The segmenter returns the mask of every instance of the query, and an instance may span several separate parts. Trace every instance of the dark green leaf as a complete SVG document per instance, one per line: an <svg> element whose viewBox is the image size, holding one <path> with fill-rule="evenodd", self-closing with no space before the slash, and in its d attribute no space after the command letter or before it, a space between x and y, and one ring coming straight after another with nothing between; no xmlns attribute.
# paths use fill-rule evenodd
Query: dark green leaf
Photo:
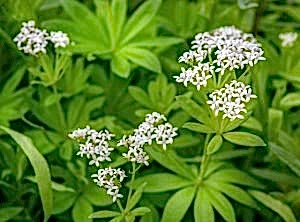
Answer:
<svg viewBox="0 0 300 222"><path fill-rule="evenodd" d="M12 219L20 213L23 209L22 207L4 207L0 209L0 222L4 222L8 221Z"/></svg>
<svg viewBox="0 0 300 222"><path fill-rule="evenodd" d="M92 184L87 185L84 190L83 196L93 204L93 205L98 206L106 206L112 204L112 198L106 192L104 188L101 188L95 184L91 183Z"/></svg>
<svg viewBox="0 0 300 222"><path fill-rule="evenodd" d="M248 192L255 198L260 202L277 213L287 222L295 222L297 221L292 211L288 206L284 204L280 201L276 199L269 195L259 191L253 190Z"/></svg>
<svg viewBox="0 0 300 222"><path fill-rule="evenodd" d="M72 192L54 192L53 209L52 214L59 214L66 211L67 210L73 205L77 197L77 194Z"/></svg>
<svg viewBox="0 0 300 222"><path fill-rule="evenodd" d="M131 96L138 102L142 105L146 107L151 109L153 106L153 105L146 92L140 88L135 86L129 86L128 90Z"/></svg>

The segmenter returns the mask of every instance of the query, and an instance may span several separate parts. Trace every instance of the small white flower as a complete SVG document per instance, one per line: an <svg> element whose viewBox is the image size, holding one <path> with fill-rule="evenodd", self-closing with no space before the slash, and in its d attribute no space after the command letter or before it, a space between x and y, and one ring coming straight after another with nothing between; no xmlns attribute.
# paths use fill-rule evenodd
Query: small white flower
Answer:
<svg viewBox="0 0 300 222"><path fill-rule="evenodd" d="M210 108L214 113L216 117L221 111L223 114L223 119L227 117L232 121L236 119L236 118L240 119L244 119L244 115L241 113L247 113L247 110L245 109L246 103L248 103L252 98L256 98L257 96L252 94L252 90L250 86L246 86L243 82L239 82L233 79L229 84L225 84L223 88L216 90L209 95L210 99L206 102L209 106L210 104Z"/></svg>
<svg viewBox="0 0 300 222"><path fill-rule="evenodd" d="M67 34L61 31L56 31L58 32L52 32L51 31L50 36L49 38L52 43L53 43L55 48L59 47L63 47L64 49L68 44L69 46L70 41Z"/></svg>
<svg viewBox="0 0 300 222"><path fill-rule="evenodd" d="M280 33L279 35L279 39L283 40L282 41L281 45L283 46L281 47L291 47L293 46L295 41L296 41L298 37L298 33L294 32L288 32L284 33Z"/></svg>

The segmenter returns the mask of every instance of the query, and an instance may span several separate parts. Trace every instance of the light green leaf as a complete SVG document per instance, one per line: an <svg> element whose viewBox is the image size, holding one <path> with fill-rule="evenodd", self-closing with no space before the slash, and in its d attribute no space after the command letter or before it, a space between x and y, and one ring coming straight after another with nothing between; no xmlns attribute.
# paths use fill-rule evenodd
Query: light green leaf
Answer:
<svg viewBox="0 0 300 222"><path fill-rule="evenodd" d="M236 150L222 151L217 153L213 156L212 157L213 160L223 160L237 158L243 157L247 157L255 151L254 149L239 149L241 150Z"/></svg>
<svg viewBox="0 0 300 222"><path fill-rule="evenodd" d="M213 208L209 201L209 197L206 190L204 186L203 186L199 188L199 189L196 196L194 206L194 216L195 222L213 222L215 221Z"/></svg>
<svg viewBox="0 0 300 222"><path fill-rule="evenodd" d="M123 45L128 42L128 41L134 37L149 24L156 14L161 3L161 0L148 0L135 11L129 19L126 24L123 31L121 45Z"/></svg>
<svg viewBox="0 0 300 222"><path fill-rule="evenodd" d="M295 154L274 143L270 142L269 145L271 151L283 162L289 166L291 170L293 170L299 177L300 175L300 161Z"/></svg>
<svg viewBox="0 0 300 222"><path fill-rule="evenodd" d="M207 149L207 154L210 155L216 153L221 147L223 143L223 141L222 136L218 135L215 135L210 141L208 144Z"/></svg>
<svg viewBox="0 0 300 222"><path fill-rule="evenodd" d="M180 43L184 42L184 39L172 37L154 37L152 38L144 38L146 39L141 38L137 39L133 42L128 45L131 47L166 47Z"/></svg>
<svg viewBox="0 0 300 222"><path fill-rule="evenodd" d="M190 122L185 123L182 127L188 129L192 131L203 133L209 134L210 133L215 133L215 130L212 129L205 125L198 123Z"/></svg>
<svg viewBox="0 0 300 222"><path fill-rule="evenodd" d="M172 174L166 173L159 173L155 174L152 174L142 177L137 178L132 185L134 189L136 189L140 187L143 183L147 183L144 189L144 192L150 192L148 193L157 192L163 192L171 190L174 190L188 186L193 184L193 181L190 181L178 176Z"/></svg>
<svg viewBox="0 0 300 222"><path fill-rule="evenodd" d="M133 86L129 86L128 89L130 95L138 102L142 105L148 108L153 108L153 105L149 97L145 91L139 87Z"/></svg>
<svg viewBox="0 0 300 222"><path fill-rule="evenodd" d="M151 210L147 207L138 207L140 208L136 208L130 212L133 216L142 216L146 214L151 212Z"/></svg>
<svg viewBox="0 0 300 222"><path fill-rule="evenodd" d="M113 22L112 22L115 41L119 41L119 38L122 31L123 26L126 20L127 5L127 1L121 0L113 0L111 5L112 17Z"/></svg>
<svg viewBox="0 0 300 222"><path fill-rule="evenodd" d="M269 116L268 125L268 132L269 140L276 141L278 138L278 134L282 126L283 122L283 111L271 108L269 108L269 113L268 118Z"/></svg>
<svg viewBox="0 0 300 222"><path fill-rule="evenodd" d="M161 73L161 66L160 62L155 54L154 54L149 50L144 49L140 48L130 47L126 47L122 49L120 53L126 58L135 64L136 64L145 68L156 73Z"/></svg>
<svg viewBox="0 0 300 222"><path fill-rule="evenodd" d="M180 222L191 204L195 194L195 187L188 187L177 192L169 199L165 207L162 218L161 222L171 222L169 221L176 222Z"/></svg>
<svg viewBox="0 0 300 222"><path fill-rule="evenodd" d="M93 208L90 202L82 196L78 198L72 210L72 217L74 222L92 222L92 218L91 220L89 217L93 212Z"/></svg>
<svg viewBox="0 0 300 222"><path fill-rule="evenodd" d="M90 215L89 216L90 219L95 218L106 218L115 217L120 215L120 212L114 211L104 210L99 211L95 212Z"/></svg>
<svg viewBox="0 0 300 222"><path fill-rule="evenodd" d="M8 221L12 219L20 213L23 209L22 207L4 207L0 209L0 222L4 222Z"/></svg>
<svg viewBox="0 0 300 222"><path fill-rule="evenodd" d="M292 92L294 93L290 93L283 97L280 102L280 107L284 109L289 109L293 107L300 106L300 92Z"/></svg>
<svg viewBox="0 0 300 222"><path fill-rule="evenodd" d="M112 59L111 64L112 72L116 74L121 77L126 78L130 75L130 64L127 59L123 56L119 54L114 54L114 55Z"/></svg>
<svg viewBox="0 0 300 222"><path fill-rule="evenodd" d="M280 201L276 199L269 195L259 191L253 190L248 192L255 198L260 202L272 210L277 213L287 222L295 222L297 221L292 211L288 206L284 204Z"/></svg>
<svg viewBox="0 0 300 222"><path fill-rule="evenodd" d="M26 70L25 66L22 66L24 67L18 69L14 74L14 75L7 80L1 92L2 95L6 95L13 94L17 87L20 83L24 75Z"/></svg>
<svg viewBox="0 0 300 222"><path fill-rule="evenodd" d="M228 132L223 134L223 137L230 142L236 144L244 146L266 146L266 145L263 140L259 137L253 134L246 132Z"/></svg>
<svg viewBox="0 0 300 222"><path fill-rule="evenodd" d="M52 212L53 204L53 199L51 185L51 177L49 169L47 162L41 154L37 150L32 143L31 139L17 132L2 126L0 128L10 135L16 142L20 147L28 158L33 167L35 174L35 176L40 194L42 202L44 213L44 222L46 222L50 216Z"/></svg>
<svg viewBox="0 0 300 222"><path fill-rule="evenodd" d="M207 185L212 187L220 192L221 192L225 194L236 201L245 205L253 208L258 209L258 207L256 203L252 197L245 191L242 189L236 186L226 183L221 182L217 182L207 181Z"/></svg>
<svg viewBox="0 0 300 222"><path fill-rule="evenodd" d="M241 124L241 126L249 129L255 130L259 132L262 132L263 131L263 127L259 121L255 118L250 116L246 121Z"/></svg>
<svg viewBox="0 0 300 222"><path fill-rule="evenodd" d="M134 194L133 194L128 202L127 207L128 210L131 210L139 201L142 196L144 189L145 185L146 187L147 182L145 182L139 186L136 190Z"/></svg>
<svg viewBox="0 0 300 222"><path fill-rule="evenodd" d="M263 185L258 181L253 178L246 173L242 171L235 169L222 169L224 170L219 170L208 177L208 181L218 182L222 182L238 184L253 187L260 188L264 188L264 185Z"/></svg>
<svg viewBox="0 0 300 222"><path fill-rule="evenodd" d="M225 220L231 222L236 222L234 210L231 204L226 197L219 192L211 188L206 188L208 196L210 202L213 206L220 214Z"/></svg>
<svg viewBox="0 0 300 222"><path fill-rule="evenodd" d="M69 192L54 192L53 209L52 214L59 214L66 211L67 210L73 205L77 197L77 193Z"/></svg>

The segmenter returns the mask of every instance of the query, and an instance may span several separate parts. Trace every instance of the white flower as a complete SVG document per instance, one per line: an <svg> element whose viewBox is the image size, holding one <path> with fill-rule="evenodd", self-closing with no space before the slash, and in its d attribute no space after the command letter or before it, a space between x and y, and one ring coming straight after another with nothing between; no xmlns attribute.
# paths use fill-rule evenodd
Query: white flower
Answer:
<svg viewBox="0 0 300 222"><path fill-rule="evenodd" d="M256 98L257 96L252 94L252 88L248 85L246 86L243 82L239 82L233 79L229 84L225 84L223 88L216 90L209 95L209 99L207 102L208 105L210 105L210 109L214 112L215 116L218 116L219 112L223 112L223 119L227 117L232 121L236 119L244 119L244 115L241 113L247 113L246 107L246 103L248 103L252 98Z"/></svg>
<svg viewBox="0 0 300 222"><path fill-rule="evenodd" d="M59 47L63 47L64 49L68 44L69 46L70 41L67 34L62 32L63 31L58 31L56 32L52 32L51 31L50 36L49 38L52 43L53 43L55 48Z"/></svg>
<svg viewBox="0 0 300 222"><path fill-rule="evenodd" d="M98 167L100 164L100 162L109 161L111 161L110 155L114 148L110 147L108 141L110 141L114 135L109 133L107 130L97 132L96 130L92 129L88 126L84 127L86 128L80 129L80 128L76 130L69 134L70 138L77 141L80 146L80 150L76 154L82 157L85 156L89 159L92 158L89 162L89 165L95 165Z"/></svg>
<svg viewBox="0 0 300 222"><path fill-rule="evenodd" d="M97 174L94 174L90 177L94 178L93 181L100 187L101 187L105 188L108 195L112 196L114 202L118 199L116 198L121 198L124 196L121 194L119 194L119 190L121 186L121 182L123 181L126 176L125 171L120 168L115 169L110 167L109 168L101 169L98 170Z"/></svg>
<svg viewBox="0 0 300 222"><path fill-rule="evenodd" d="M166 150L166 146L173 143L173 138L177 135L176 130L177 132L177 128L173 127L170 123L167 122L167 123L159 125L158 126L155 130L153 136L153 138L155 138L157 144L161 144L163 145L163 149Z"/></svg>
<svg viewBox="0 0 300 222"><path fill-rule="evenodd" d="M291 47L293 46L295 41L297 40L298 34L299 33L293 32L288 32L284 33L280 33L279 35L279 39L283 40L282 41L281 45L283 46L281 47Z"/></svg>

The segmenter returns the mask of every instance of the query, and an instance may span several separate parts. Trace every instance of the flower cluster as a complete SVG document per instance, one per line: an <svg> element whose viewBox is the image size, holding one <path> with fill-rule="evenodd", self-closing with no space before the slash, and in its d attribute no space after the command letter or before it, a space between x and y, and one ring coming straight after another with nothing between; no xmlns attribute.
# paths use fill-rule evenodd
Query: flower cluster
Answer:
<svg viewBox="0 0 300 222"><path fill-rule="evenodd" d="M157 144L163 145L163 149L166 150L166 146L173 143L173 139L177 134L177 128L173 127L169 122L164 123L166 120L165 116L156 112L151 113L153 114L147 114L144 122L139 125L137 129L135 129L133 135L125 136L119 141L118 146L124 146L128 147L128 152L123 154L123 156L132 162L135 162L147 165L148 167L149 163L148 162L149 158L148 154L144 151L143 147L146 143L148 144L152 144L152 141L155 140Z"/></svg>
<svg viewBox="0 0 300 222"><path fill-rule="evenodd" d="M248 66L252 66L261 60L266 60L263 56L264 52L261 47L252 34L244 33L240 30L232 26L227 26L216 29L211 32L206 32L197 34L192 42L192 50L186 52L181 56L179 58L179 62L183 62L190 66L187 70L183 68L179 76L175 77L177 82L183 82L186 87L188 83L190 83L196 86L199 91L201 86L206 87L208 79L212 78L212 74L217 73L224 74L226 70L243 69Z"/></svg>
<svg viewBox="0 0 300 222"><path fill-rule="evenodd" d="M80 147L80 151L76 154L81 156L81 157L85 156L89 159L91 159L89 163L91 165L95 165L98 167L100 164L100 162L107 161L111 161L110 155L114 148L110 147L108 142L111 140L114 135L105 130L97 132L96 130L92 129L88 126L86 126L86 127L82 129L78 129L72 132L69 136L71 139L75 140L79 143Z"/></svg>
<svg viewBox="0 0 300 222"><path fill-rule="evenodd" d="M35 27L35 22L33 21L30 21L22 23L22 27L20 31L14 39L17 45L18 49L26 53L33 55L37 55L40 53L46 53L46 48L49 42L49 41L53 43L55 48L59 47L63 47L63 48L69 45L70 41L66 33L60 32L62 31L54 32L48 33L47 30L42 30L38 28Z"/></svg>
<svg viewBox="0 0 300 222"><path fill-rule="evenodd" d="M287 32L285 33L280 33L279 35L279 39L283 40L282 41L281 45L283 46L281 47L291 47L293 46L295 41L297 40L298 34L295 32Z"/></svg>
<svg viewBox="0 0 300 222"><path fill-rule="evenodd" d="M114 169L110 167L109 168L101 169L98 170L97 174L93 174L92 177L94 182L100 187L101 187L105 188L108 195L112 196L114 202L118 199L116 198L121 198L124 196L123 195L119 193L120 187L121 187L121 183L124 179L126 176L125 171L119 168L115 169Z"/></svg>
<svg viewBox="0 0 300 222"><path fill-rule="evenodd" d="M225 84L223 88L216 90L209 95L210 100L207 101L215 115L218 116L219 112L223 112L223 119L227 117L232 121L236 119L236 118L241 119L245 117L240 113L247 113L246 107L246 103L248 103L252 98L256 98L256 95L252 94L252 90L250 86L238 81L232 80L229 84Z"/></svg>

